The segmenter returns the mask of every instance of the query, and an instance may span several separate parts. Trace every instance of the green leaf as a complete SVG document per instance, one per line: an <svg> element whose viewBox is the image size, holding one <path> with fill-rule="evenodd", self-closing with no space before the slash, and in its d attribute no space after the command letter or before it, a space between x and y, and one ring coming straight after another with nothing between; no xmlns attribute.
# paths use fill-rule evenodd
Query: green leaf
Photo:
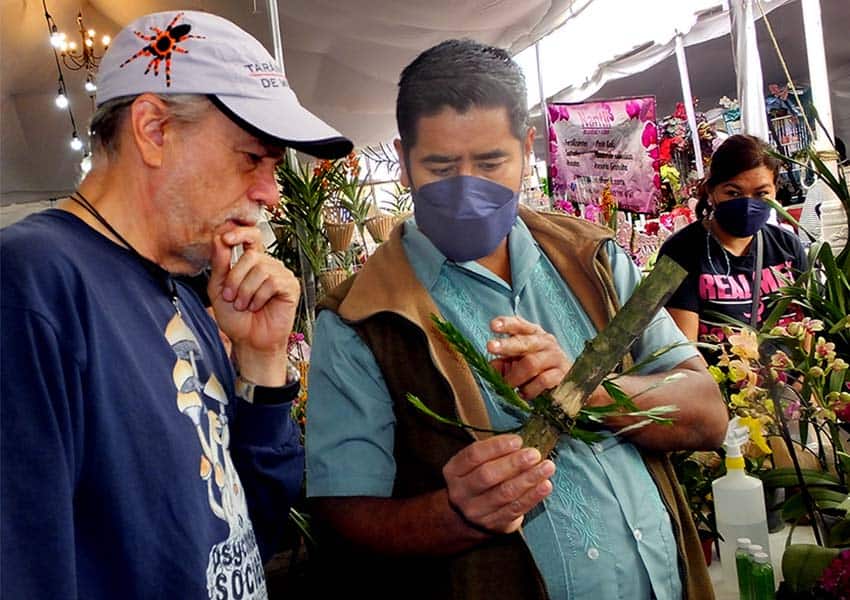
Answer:
<svg viewBox="0 0 850 600"><path fill-rule="evenodd" d="M771 488L790 487L798 486L799 482L794 468L774 468L760 474L760 477L764 485ZM840 486L838 478L828 473L820 471L808 469L801 469L804 481L807 485L814 486Z"/></svg>
<svg viewBox="0 0 850 600"><path fill-rule="evenodd" d="M816 487L812 487L808 489L816 507L821 510L828 509L838 509L846 500L847 496L847 492L840 492L829 489ZM783 519L788 520L796 520L807 514L807 510L803 501L802 494L799 492L787 499L783 506L782 513Z"/></svg>
<svg viewBox="0 0 850 600"><path fill-rule="evenodd" d="M455 420L446 418L440 415L429 408L416 396L410 393L406 393L406 398L412 405L425 414L442 423L460 428L483 432L496 433L505 433L513 430L500 431L486 428L480 428Z"/></svg>
<svg viewBox="0 0 850 600"><path fill-rule="evenodd" d="M507 384L501 374L497 372L489 362L461 333L453 324L432 313L431 319L438 330L443 336L466 361L472 370L506 403L528 413L532 412L531 406L523 399L519 395L516 390Z"/></svg>

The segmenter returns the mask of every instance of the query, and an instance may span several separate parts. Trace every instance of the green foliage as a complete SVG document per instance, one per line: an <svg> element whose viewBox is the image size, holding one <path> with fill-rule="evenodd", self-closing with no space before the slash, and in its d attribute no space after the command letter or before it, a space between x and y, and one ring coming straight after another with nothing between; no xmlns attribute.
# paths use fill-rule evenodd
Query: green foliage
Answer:
<svg viewBox="0 0 850 600"><path fill-rule="evenodd" d="M277 177L282 193L282 210L272 219L272 223L281 227L284 234L272 250L273 254L282 260L287 248L294 241L301 250L314 274L318 274L324 267L329 248L329 244L323 229L323 209L329 196L326 172L319 170L315 170L309 165L296 162L293 166L287 161L283 161L277 170Z"/></svg>

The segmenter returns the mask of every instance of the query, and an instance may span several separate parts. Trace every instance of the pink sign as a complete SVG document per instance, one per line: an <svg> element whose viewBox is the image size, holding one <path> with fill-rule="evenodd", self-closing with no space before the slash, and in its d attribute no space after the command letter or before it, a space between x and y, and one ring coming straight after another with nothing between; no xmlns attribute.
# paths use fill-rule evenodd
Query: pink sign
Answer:
<svg viewBox="0 0 850 600"><path fill-rule="evenodd" d="M647 96L636 98L588 102L573 104L549 104L550 129L549 133L550 153L549 172L556 201L562 198L583 204L598 204L605 186L609 186L617 201L620 209L655 215L660 194L660 183L658 153L658 139L655 121L655 97Z"/></svg>

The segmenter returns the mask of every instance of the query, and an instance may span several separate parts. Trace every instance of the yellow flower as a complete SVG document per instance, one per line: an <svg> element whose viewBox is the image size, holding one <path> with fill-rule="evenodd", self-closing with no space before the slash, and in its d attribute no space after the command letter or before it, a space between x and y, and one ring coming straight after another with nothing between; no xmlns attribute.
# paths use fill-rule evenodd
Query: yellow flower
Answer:
<svg viewBox="0 0 850 600"><path fill-rule="evenodd" d="M731 350L733 354L743 359L750 359L755 360L759 358L759 353L758 340L755 332L749 329L742 329L740 333L729 336L729 341L732 347Z"/></svg>
<svg viewBox="0 0 850 600"><path fill-rule="evenodd" d="M720 384L726 381L727 377L719 367L713 365L708 367L708 370L714 379L716 383Z"/></svg>
<svg viewBox="0 0 850 600"><path fill-rule="evenodd" d="M751 417L740 417L739 421L741 425L747 426L749 430L751 442L757 446L764 454L770 454L772 451L767 443L762 431L762 424L758 419Z"/></svg>
<svg viewBox="0 0 850 600"><path fill-rule="evenodd" d="M740 392L736 393L730 395L730 401L733 406L740 407L748 407L747 394Z"/></svg>

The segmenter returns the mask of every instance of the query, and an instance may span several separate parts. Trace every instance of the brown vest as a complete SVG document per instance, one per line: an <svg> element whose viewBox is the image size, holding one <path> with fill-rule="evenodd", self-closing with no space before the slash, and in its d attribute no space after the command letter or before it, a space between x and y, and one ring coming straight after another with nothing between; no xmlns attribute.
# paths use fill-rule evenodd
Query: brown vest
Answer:
<svg viewBox="0 0 850 600"><path fill-rule="evenodd" d="M441 470L450 457L474 440L490 434L473 433L437 422L414 408L405 398L407 392L417 395L434 411L482 428L490 428L486 408L473 375L462 358L455 354L433 327L428 316L440 312L408 263L401 241L402 227L396 227L388 241L378 248L365 267L324 299L321 307L333 310L356 331L374 353L393 401L396 422L394 455L397 465L393 497L409 497L445 487ZM381 598L548 599L544 584L521 533L502 536L460 554L438 559L426 558L393 559L364 555L362 549L348 548L326 531L322 554L333 560L333 571L343 564L351 568L344 579L347 590L364 591ZM617 299L603 243L610 238L609 230L569 216L543 215L521 208L520 215L537 242L571 289L598 330L603 328L617 307ZM686 599L714 598L696 531L670 463L664 455L644 452L643 457L670 515L678 546Z"/></svg>

